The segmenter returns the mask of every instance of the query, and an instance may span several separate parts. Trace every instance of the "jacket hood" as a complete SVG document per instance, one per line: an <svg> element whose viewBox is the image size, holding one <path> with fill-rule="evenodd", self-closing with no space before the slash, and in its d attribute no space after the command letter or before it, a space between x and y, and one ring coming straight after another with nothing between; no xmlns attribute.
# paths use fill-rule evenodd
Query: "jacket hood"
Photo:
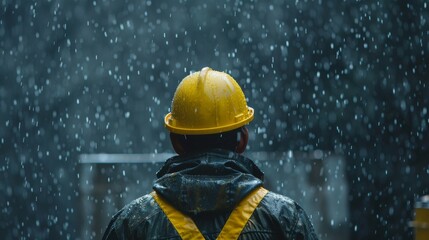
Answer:
<svg viewBox="0 0 429 240"><path fill-rule="evenodd" d="M186 156L176 156L168 159L164 165L157 174L158 180L155 181L153 189L176 208L184 213L197 214L201 212L218 211L229 211L233 209L239 201L245 197L249 192L262 185L263 177L263 172L249 159L234 152L218 149Z"/></svg>

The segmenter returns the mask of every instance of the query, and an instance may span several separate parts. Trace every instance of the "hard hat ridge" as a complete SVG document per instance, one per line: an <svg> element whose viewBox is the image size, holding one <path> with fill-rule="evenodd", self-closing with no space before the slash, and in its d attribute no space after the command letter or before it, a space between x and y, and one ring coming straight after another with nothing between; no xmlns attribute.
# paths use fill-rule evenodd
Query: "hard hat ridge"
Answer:
<svg viewBox="0 0 429 240"><path fill-rule="evenodd" d="M208 67L203 67L205 68L201 68L203 69L199 72L198 79L199 80L198 83L202 83L205 79L209 71L213 70L212 69Z"/></svg>

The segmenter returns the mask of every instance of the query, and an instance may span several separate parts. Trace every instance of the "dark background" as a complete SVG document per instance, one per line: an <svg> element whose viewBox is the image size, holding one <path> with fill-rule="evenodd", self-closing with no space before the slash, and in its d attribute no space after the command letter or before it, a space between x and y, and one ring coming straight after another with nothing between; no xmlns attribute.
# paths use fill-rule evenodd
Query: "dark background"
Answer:
<svg viewBox="0 0 429 240"><path fill-rule="evenodd" d="M230 73L242 87L248 99L248 104L255 108L255 119L249 127L252 136L249 151L310 151L318 149L344 155L347 161L347 177L349 186L350 216L349 227L352 239L410 239L413 231L408 225L413 216L413 205L418 196L429 193L429 85L429 1L244 1L213 1L205 3L198 1L5 1L0 2L0 237L6 239L73 239L77 237L80 220L77 216L79 193L78 155L84 153L146 153L171 152L168 135L163 126L163 117L168 111L175 88L183 77L206 66Z"/></svg>

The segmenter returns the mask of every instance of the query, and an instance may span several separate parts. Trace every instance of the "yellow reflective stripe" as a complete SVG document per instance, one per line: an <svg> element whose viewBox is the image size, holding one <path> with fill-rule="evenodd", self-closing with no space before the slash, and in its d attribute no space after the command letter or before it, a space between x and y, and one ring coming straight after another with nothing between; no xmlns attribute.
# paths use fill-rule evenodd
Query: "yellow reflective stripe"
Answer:
<svg viewBox="0 0 429 240"><path fill-rule="evenodd" d="M219 235L218 234L217 240L227 240L238 239L242 231L256 208L268 192L264 187L260 187L249 194L242 200L232 212ZM191 218L185 215L181 212L177 210L155 193L157 192L152 192L151 194L172 224L182 239L189 240L203 240L205 239Z"/></svg>
<svg viewBox="0 0 429 240"><path fill-rule="evenodd" d="M268 192L265 188L261 187L249 194L244 198L232 212L217 239L218 240L225 240L238 239L242 231L256 208L264 197Z"/></svg>
<svg viewBox="0 0 429 240"><path fill-rule="evenodd" d="M173 208L173 207L154 192L150 193L166 215L182 239L191 240L203 240L205 239L191 218L185 215L179 211Z"/></svg>

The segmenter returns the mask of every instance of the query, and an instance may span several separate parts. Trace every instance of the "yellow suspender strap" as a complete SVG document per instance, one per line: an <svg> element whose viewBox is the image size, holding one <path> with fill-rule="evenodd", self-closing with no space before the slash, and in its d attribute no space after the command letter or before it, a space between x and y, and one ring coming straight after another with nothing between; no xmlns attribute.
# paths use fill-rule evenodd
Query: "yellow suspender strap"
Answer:
<svg viewBox="0 0 429 240"><path fill-rule="evenodd" d="M175 209L168 203L153 191L151 194L172 224L182 239L191 240L205 240L205 239L191 218L185 215L181 212Z"/></svg>
<svg viewBox="0 0 429 240"><path fill-rule="evenodd" d="M261 187L256 189L245 197L232 212L224 226L221 232L217 238L217 240L221 240L238 239L242 231L256 208L268 192L265 188Z"/></svg>
<svg viewBox="0 0 429 240"><path fill-rule="evenodd" d="M238 239L242 231L256 208L267 193L269 191L261 187L256 189L246 196L237 206L232 212L217 239L220 240L225 240ZM182 239L191 240L203 240L205 239L191 218L187 216L175 209L158 195L154 191L151 194L179 234Z"/></svg>

